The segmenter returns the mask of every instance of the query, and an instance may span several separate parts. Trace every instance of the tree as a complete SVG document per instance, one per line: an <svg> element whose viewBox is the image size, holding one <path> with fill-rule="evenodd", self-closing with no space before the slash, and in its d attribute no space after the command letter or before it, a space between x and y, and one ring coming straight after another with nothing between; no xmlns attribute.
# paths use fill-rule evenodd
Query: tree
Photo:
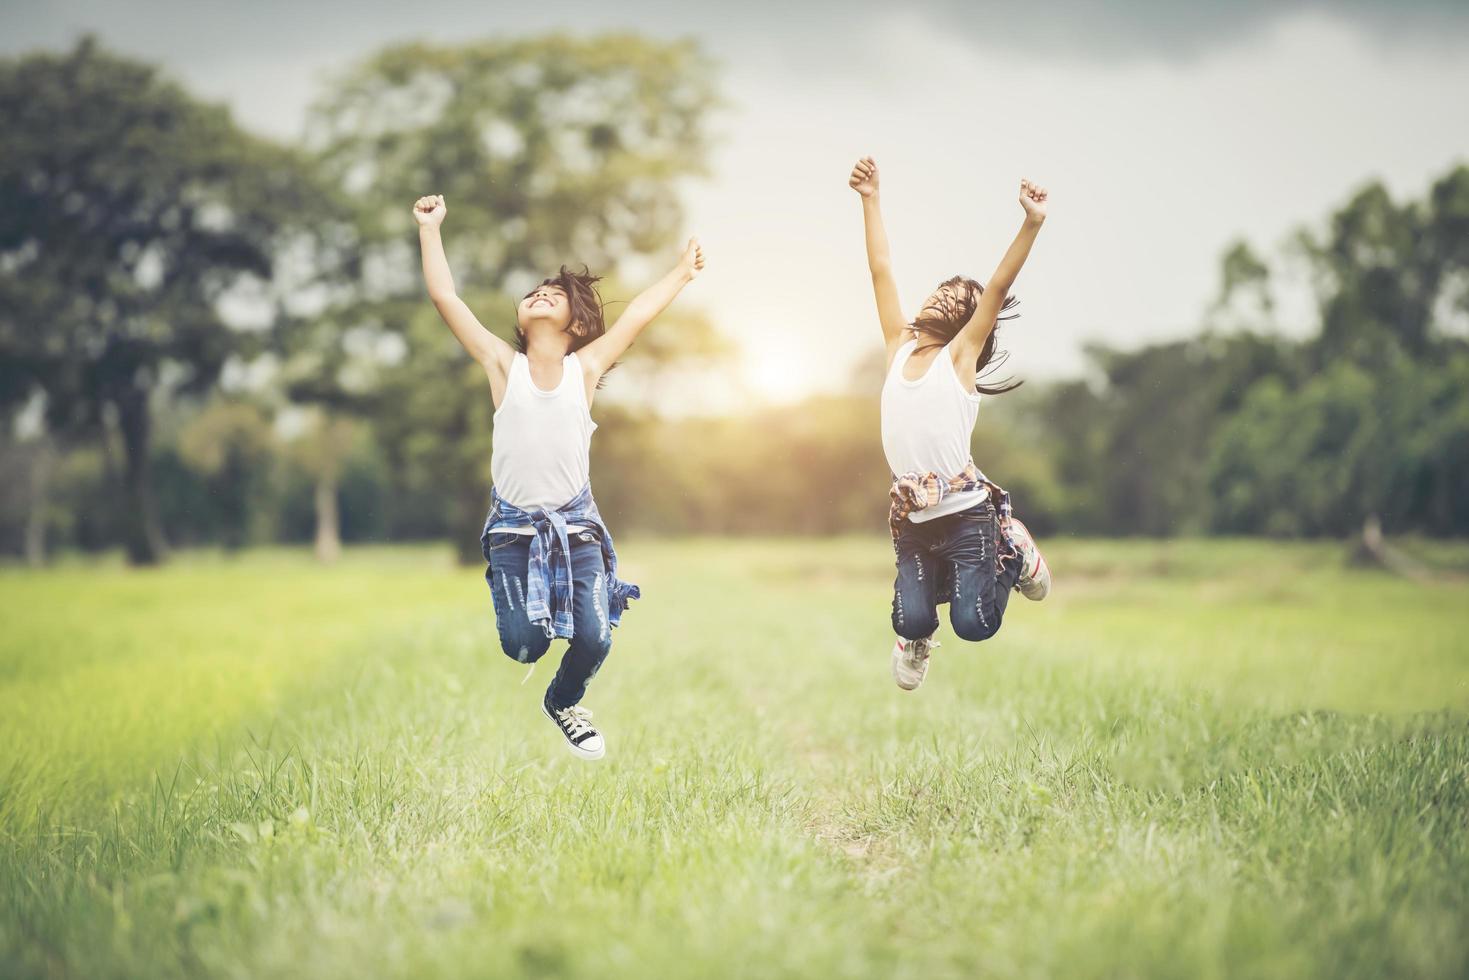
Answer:
<svg viewBox="0 0 1469 980"><path fill-rule="evenodd" d="M353 319L367 311L353 299L344 304L301 318L294 317L282 324L279 349L285 354L276 379L285 397L293 404L306 407L308 430L292 443L293 457L312 478L315 553L318 560L330 564L340 556L341 536L340 484L346 461L358 441L359 420L369 418L379 407L383 370L401 347L401 342L384 350L381 341L393 337L371 322L354 324ZM339 276L352 265L337 265L326 274Z"/></svg>
<svg viewBox="0 0 1469 980"><path fill-rule="evenodd" d="M424 301L408 207L422 193L443 193L453 206L446 236L460 291L489 327L508 337L513 327L513 295L563 264L587 264L599 273L616 277L630 260L671 250L682 221L677 182L701 173L709 142L705 120L717 102L707 66L696 45L620 35L581 38L556 36L491 41L455 46L406 45L387 49L359 64L338 81L314 111L309 143L356 203L362 275L352 308L336 318L360 333L391 332L407 340L408 355L378 388L376 419L383 443L413 480L428 480L445 489L462 558L478 558L475 532L486 508L492 412L482 373L467 361ZM667 316L658 333L679 336L679 348L644 347L637 353L670 356L716 348L707 320Z"/></svg>
<svg viewBox="0 0 1469 980"><path fill-rule="evenodd" d="M251 400L218 396L183 426L177 441L179 454L207 486L211 524L227 550L240 550L252 541L252 525L267 511L260 503L266 494L276 449L270 423L264 410Z"/></svg>
<svg viewBox="0 0 1469 980"><path fill-rule="evenodd" d="M1193 528L1234 533L1337 535L1355 533L1372 514L1389 530L1460 534L1469 529L1469 508L1462 490L1469 468L1469 398L1464 397L1469 355L1463 328L1469 316L1469 167L1458 167L1439 179L1422 200L1397 203L1376 183L1345 201L1319 232L1301 231L1297 237L1315 279L1321 324L1314 338L1298 342L1271 336L1276 270L1241 242L1222 256L1220 296L1210 311L1211 333L1131 351L1093 350L1101 383L1062 385L1052 392L1048 407L1061 480L1085 504L1071 509L1088 530L1162 533Z"/></svg>
<svg viewBox="0 0 1469 980"><path fill-rule="evenodd" d="M1316 363L1322 366L1342 358L1367 366L1395 356L1422 362L1442 353L1442 315L1451 308L1462 315L1469 311L1469 243L1469 166L1460 166L1435 183L1426 200L1397 204L1379 182L1364 188L1331 218L1325 235L1302 232L1298 238L1316 273L1321 314L1321 332L1313 348Z"/></svg>
<svg viewBox="0 0 1469 980"><path fill-rule="evenodd" d="M342 537L339 498L342 475L347 461L358 442L359 427L350 416L319 407L307 420L307 429L290 445L291 455L295 461L311 478L313 486L314 552L319 562L332 563L340 557Z"/></svg>
<svg viewBox="0 0 1469 980"><path fill-rule="evenodd" d="M1446 365L1418 365L1400 360L1367 369L1343 360L1292 389L1274 380L1254 386L1239 411L1221 420L1210 462L1210 482L1214 504L1213 529L1227 532L1340 536L1355 533L1370 517L1379 517L1389 531L1421 530L1441 534L1463 533L1469 526L1469 507L1462 492L1469 474L1469 400L1463 395L1469 375L1469 357L1460 355Z"/></svg>
<svg viewBox="0 0 1469 980"><path fill-rule="evenodd" d="M43 390L52 427L96 432L113 417L124 447L125 542L131 562L154 563L165 555L165 540L154 503L151 473L152 407L177 391L201 391L213 383L229 356L251 348L252 336L227 324L220 305L230 298L269 320L267 284L279 243L298 222L308 222L316 197L299 156L241 131L223 108L200 103L148 65L115 56L86 39L67 55L42 54L0 62L0 116L6 119L6 147L0 158L0 365L0 402Z"/></svg>
<svg viewBox="0 0 1469 980"><path fill-rule="evenodd" d="M1221 259L1220 278L1220 292L1209 312L1209 327L1214 330L1245 329L1259 329L1273 325L1275 302L1271 287L1271 271L1267 263L1244 241L1237 241L1227 249Z"/></svg>
<svg viewBox="0 0 1469 980"><path fill-rule="evenodd" d="M1090 532L1165 535L1201 530L1208 525L1207 465L1212 437L1221 421L1236 409L1247 390L1264 378L1291 375L1293 352L1290 343L1242 331L1156 344L1127 352L1094 345L1088 353L1102 378L1095 387L1079 381L1057 386L1041 409L1057 449L1057 470L1063 482L1075 489L1076 504L1068 508L1071 518Z"/></svg>

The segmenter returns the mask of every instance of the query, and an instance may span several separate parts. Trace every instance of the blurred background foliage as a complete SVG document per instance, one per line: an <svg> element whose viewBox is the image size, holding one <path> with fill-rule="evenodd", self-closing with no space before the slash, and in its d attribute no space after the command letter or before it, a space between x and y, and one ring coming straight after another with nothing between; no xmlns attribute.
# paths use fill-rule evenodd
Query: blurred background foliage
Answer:
<svg viewBox="0 0 1469 980"><path fill-rule="evenodd" d="M83 41L75 49L0 61L0 116L7 120L0 184L0 553L41 562L56 551L122 548L136 564L163 561L169 547L310 541L326 561L346 542L451 538L472 562L487 496L492 409L485 382L423 299L408 204L421 193L444 193L451 206L449 249L461 291L491 329L509 331L516 295L565 261L606 274L604 297L625 300L672 253L683 221L679 185L703 173L720 100L709 61L696 45L623 35L549 36L443 46L397 45L365 59L326 87L300 145L283 146L252 135L148 66ZM1018 510L1040 534L1345 536L1376 514L1390 533L1469 534L1469 169L1460 165L1410 201L1369 183L1276 256L1237 242L1221 256L1219 300L1182 339L1133 349L1094 346L1084 378L1026 385L986 404L975 439L975 460L1015 495ZM728 370L733 346L692 300L672 309L612 376L599 404L593 467L599 500L614 529L644 533L880 533L888 479L878 437L879 362L855 372L845 390L718 415L655 396L672 377ZM1277 284L1290 268L1306 270L1315 299L1312 323L1278 324ZM876 345L873 325L853 324L854 338Z"/></svg>

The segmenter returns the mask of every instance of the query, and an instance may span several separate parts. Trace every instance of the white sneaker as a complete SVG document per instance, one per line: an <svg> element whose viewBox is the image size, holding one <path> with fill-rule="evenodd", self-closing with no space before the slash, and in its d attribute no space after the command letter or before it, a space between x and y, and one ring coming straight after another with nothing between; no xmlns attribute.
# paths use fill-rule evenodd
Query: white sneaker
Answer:
<svg viewBox="0 0 1469 980"><path fill-rule="evenodd" d="M901 689L911 691L919 687L925 679L929 664L931 650L941 645L931 636L914 640L906 640L898 638L893 649L891 661L894 680Z"/></svg>
<svg viewBox="0 0 1469 980"><path fill-rule="evenodd" d="M1019 519L1012 519L1010 526L1010 536L1020 551L1021 571L1017 586L1022 595L1033 601L1041 601L1048 596L1051 586L1051 577L1048 566L1028 528Z"/></svg>
<svg viewBox="0 0 1469 980"><path fill-rule="evenodd" d="M591 723L592 715L589 710L579 705L563 709L553 709L543 701L542 706L543 713L555 723L561 731L571 752L579 757L590 760L601 759L605 753L605 743L601 734Z"/></svg>

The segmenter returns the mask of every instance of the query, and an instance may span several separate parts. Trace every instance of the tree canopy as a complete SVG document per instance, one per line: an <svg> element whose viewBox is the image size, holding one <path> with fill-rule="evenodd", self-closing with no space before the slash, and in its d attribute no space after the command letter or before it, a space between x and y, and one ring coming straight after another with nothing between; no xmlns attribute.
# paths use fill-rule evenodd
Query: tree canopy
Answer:
<svg viewBox="0 0 1469 980"><path fill-rule="evenodd" d="M125 448L127 552L135 562L157 561L165 549L151 494L151 406L173 390L203 390L214 383L228 357L251 344L248 332L230 328L221 309L226 298L262 304L280 237L311 207L313 196L298 154L241 131L223 108L201 103L146 64L111 55L87 39L65 55L42 54L0 62L0 115L6 119L6 146L0 162L0 396L12 402L42 391L53 428L95 430L112 411Z"/></svg>

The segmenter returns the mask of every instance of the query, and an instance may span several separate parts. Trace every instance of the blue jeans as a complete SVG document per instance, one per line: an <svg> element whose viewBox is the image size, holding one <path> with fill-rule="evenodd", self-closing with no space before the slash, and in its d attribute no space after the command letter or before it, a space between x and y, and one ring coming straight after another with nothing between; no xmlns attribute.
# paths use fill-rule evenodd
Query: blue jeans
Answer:
<svg viewBox="0 0 1469 980"><path fill-rule="evenodd" d="M999 630L1009 597L1019 577L1021 562L1009 559L1002 570L997 570L998 526L994 505L989 500L965 510L921 523L905 520L896 540L897 564L892 620L894 631L906 640L928 637L939 627L938 604L950 603L950 624L960 638L972 641L988 640Z"/></svg>
<svg viewBox="0 0 1469 980"><path fill-rule="evenodd" d="M610 651L609 582L600 542L593 532L577 532L570 534L573 595L573 634L556 674L546 692L545 701L551 708L562 709L578 704ZM541 626L530 621L525 610L525 591L531 536L494 531L484 537L483 552L488 564L485 578L492 591L500 643L506 655L521 663L535 663L546 653L552 640Z"/></svg>

